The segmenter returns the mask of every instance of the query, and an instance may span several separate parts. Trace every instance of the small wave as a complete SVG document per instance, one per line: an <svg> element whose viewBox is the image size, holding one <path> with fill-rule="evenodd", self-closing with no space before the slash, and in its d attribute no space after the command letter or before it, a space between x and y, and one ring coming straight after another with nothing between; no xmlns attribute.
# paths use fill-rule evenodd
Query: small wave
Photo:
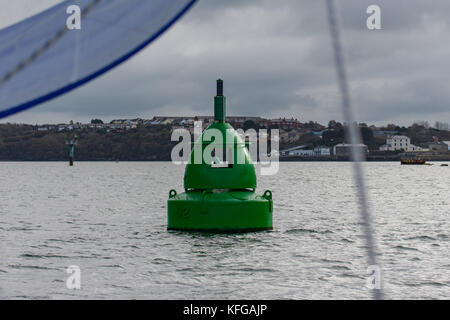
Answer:
<svg viewBox="0 0 450 320"><path fill-rule="evenodd" d="M19 265L15 264L17 265L8 265L9 268L18 269L29 269L46 270L58 270L58 269L41 266L31 265Z"/></svg>
<svg viewBox="0 0 450 320"><path fill-rule="evenodd" d="M346 263L343 261L339 260L335 260L324 258L319 260L322 262L331 263Z"/></svg>
<svg viewBox="0 0 450 320"><path fill-rule="evenodd" d="M180 272L193 271L197 271L197 270L196 268L186 267L184 268L180 268L175 271Z"/></svg>
<svg viewBox="0 0 450 320"><path fill-rule="evenodd" d="M125 289L130 290L135 289L132 287L123 285L111 284L110 286L113 288L121 289Z"/></svg>
<svg viewBox="0 0 450 320"><path fill-rule="evenodd" d="M393 248L397 249L406 250L415 251L419 251L419 249L411 247L404 246L400 245L398 245Z"/></svg>
<svg viewBox="0 0 450 320"><path fill-rule="evenodd" d="M405 283L403 284L410 287L414 287L429 286L438 287L447 286L447 284L441 282L431 281L423 281L425 282L415 283Z"/></svg>
<svg viewBox="0 0 450 320"><path fill-rule="evenodd" d="M39 228L25 227L12 227L5 230L8 231L34 231L39 230Z"/></svg>
<svg viewBox="0 0 450 320"><path fill-rule="evenodd" d="M59 255L47 254L41 255L25 253L25 254L20 255L20 257L27 258L70 258L69 256Z"/></svg>
<svg viewBox="0 0 450 320"><path fill-rule="evenodd" d="M352 278L365 279L365 277L360 275L349 273L343 273L339 276L350 278Z"/></svg>
<svg viewBox="0 0 450 320"><path fill-rule="evenodd" d="M82 243L86 242L95 241L98 239L94 238L88 238L78 237L79 236L68 239L58 239L52 238L45 240L48 242L54 242L71 243Z"/></svg>
<svg viewBox="0 0 450 320"><path fill-rule="evenodd" d="M345 266L339 265L334 265L328 268L331 268L329 269L342 270L351 270L351 269Z"/></svg>
<svg viewBox="0 0 450 320"><path fill-rule="evenodd" d="M140 247L135 245L125 245L121 247L126 248L140 249Z"/></svg>
<svg viewBox="0 0 450 320"><path fill-rule="evenodd" d="M122 265L118 264L115 264L111 265L100 265L100 267L112 268L116 268L125 269Z"/></svg>
<svg viewBox="0 0 450 320"><path fill-rule="evenodd" d="M64 249L61 247L48 245L46 244L42 244L38 245L31 245L30 248L39 249L45 248L56 249Z"/></svg>
<svg viewBox="0 0 450 320"><path fill-rule="evenodd" d="M319 233L315 230L309 229L297 228L299 229L290 229L285 231L285 233Z"/></svg>
<svg viewBox="0 0 450 320"><path fill-rule="evenodd" d="M169 259L160 258L157 258L153 259L152 263L157 264L164 264L168 263L173 262L173 261Z"/></svg>
<svg viewBox="0 0 450 320"><path fill-rule="evenodd" d="M245 267L247 268L241 268L238 269L236 268L231 269L235 271L254 272L276 272L276 270L269 268L255 268Z"/></svg>
<svg viewBox="0 0 450 320"><path fill-rule="evenodd" d="M295 229L290 229L285 231L284 233L315 233L322 234L333 233L332 231L328 230L316 230L312 229L298 228L293 228Z"/></svg>
<svg viewBox="0 0 450 320"><path fill-rule="evenodd" d="M21 254L20 257L27 258L43 258L43 256L42 255L28 254Z"/></svg>
<svg viewBox="0 0 450 320"><path fill-rule="evenodd" d="M47 241L52 242L71 242L69 241L60 239L56 239L50 238L52 239L47 239Z"/></svg>
<svg viewBox="0 0 450 320"><path fill-rule="evenodd" d="M407 238L405 239L408 240L436 240L436 238L424 235L420 236L415 236Z"/></svg>
<svg viewBox="0 0 450 320"><path fill-rule="evenodd" d="M103 256L99 254L92 253L91 255L85 255L81 254L72 256L69 258L76 259L94 259L109 260L113 259L112 257L108 256Z"/></svg>

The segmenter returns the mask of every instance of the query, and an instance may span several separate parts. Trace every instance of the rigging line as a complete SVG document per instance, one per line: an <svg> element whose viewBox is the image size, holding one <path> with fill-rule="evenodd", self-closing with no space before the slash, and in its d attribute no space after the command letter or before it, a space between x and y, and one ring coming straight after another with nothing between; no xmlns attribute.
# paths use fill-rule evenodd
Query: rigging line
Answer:
<svg viewBox="0 0 450 320"><path fill-rule="evenodd" d="M351 144L351 155L355 182L358 190L357 193L360 209L360 214L363 224L363 229L367 251L367 257L369 265L374 266L378 266L377 261L375 244L373 236L373 231L371 225L371 219L366 191L365 182L362 170L361 161L365 159L361 149L356 146L361 143L361 136L356 124L351 103L348 80L340 35L340 29L334 0L326 0L330 35L334 53L334 60L341 97L342 109L344 118L348 125L347 134ZM379 300L383 299L383 293L381 289L373 289L373 298Z"/></svg>
<svg viewBox="0 0 450 320"><path fill-rule="evenodd" d="M25 59L21 62L13 69L4 75L0 80L0 87L28 66L43 54L50 48L60 39L65 35L68 30L67 26L64 26L58 31L56 33L53 37L48 40L38 49L32 53L29 57ZM82 9L81 13L81 17L83 17L89 13L93 8L101 2L101 0L92 0L86 7Z"/></svg>

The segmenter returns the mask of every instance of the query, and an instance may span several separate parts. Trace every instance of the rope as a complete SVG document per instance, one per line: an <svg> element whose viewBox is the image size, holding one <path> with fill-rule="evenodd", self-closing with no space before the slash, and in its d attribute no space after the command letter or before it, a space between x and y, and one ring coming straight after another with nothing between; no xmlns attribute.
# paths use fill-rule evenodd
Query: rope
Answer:
<svg viewBox="0 0 450 320"><path fill-rule="evenodd" d="M361 150L356 145L361 143L361 139L360 132L357 127L351 103L346 67L343 53L340 35L340 29L337 15L334 0L326 0L330 35L334 54L334 60L341 97L342 109L345 120L348 126L347 136L351 144L351 156L355 181L358 190L357 193L360 209L360 215L363 222L363 230L367 252L367 260L370 266L378 266L376 256L376 251L371 224L371 219L366 191L365 182L362 169L361 162L365 158ZM381 289L373 289L373 298L379 300L383 299L383 293Z"/></svg>

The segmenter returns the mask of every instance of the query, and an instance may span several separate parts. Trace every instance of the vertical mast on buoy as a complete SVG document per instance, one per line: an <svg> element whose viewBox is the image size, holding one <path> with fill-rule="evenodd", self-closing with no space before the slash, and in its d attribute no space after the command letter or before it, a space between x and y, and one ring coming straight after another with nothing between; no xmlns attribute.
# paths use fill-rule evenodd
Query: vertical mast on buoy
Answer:
<svg viewBox="0 0 450 320"><path fill-rule="evenodd" d="M214 117L215 121L224 122L226 121L226 98L223 94L223 80L218 78L217 83L217 94L214 99Z"/></svg>

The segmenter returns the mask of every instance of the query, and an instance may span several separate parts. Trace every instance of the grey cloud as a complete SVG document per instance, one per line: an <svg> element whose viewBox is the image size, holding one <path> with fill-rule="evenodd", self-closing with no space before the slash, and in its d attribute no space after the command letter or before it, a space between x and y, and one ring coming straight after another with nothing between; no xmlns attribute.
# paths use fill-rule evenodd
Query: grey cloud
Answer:
<svg viewBox="0 0 450 320"><path fill-rule="evenodd" d="M113 118L120 117L150 117L157 114L178 115L211 114L216 77L223 77L225 84L229 114L297 117L304 121L314 120L324 123L331 119L342 120L337 90L324 1L314 0L246 0L202 0L184 18L161 38L133 59L106 75L71 93L21 115L6 119L10 121L29 120L34 114L39 120L43 114L60 119L67 115L67 120L87 120L93 117ZM450 52L449 36L450 26L450 2L442 0L425 1L419 0L343 0L339 2L354 104L361 121L381 123L396 121L403 125L419 119L450 121L448 85L450 78L448 72ZM366 29L366 7L375 3L382 7L382 31L370 31Z"/></svg>

